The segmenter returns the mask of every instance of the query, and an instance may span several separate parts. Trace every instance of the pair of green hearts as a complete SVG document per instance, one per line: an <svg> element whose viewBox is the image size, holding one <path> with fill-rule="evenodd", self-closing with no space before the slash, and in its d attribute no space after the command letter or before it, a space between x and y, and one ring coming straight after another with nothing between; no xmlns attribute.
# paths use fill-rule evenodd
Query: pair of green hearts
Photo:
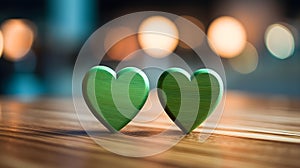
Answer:
<svg viewBox="0 0 300 168"><path fill-rule="evenodd" d="M148 79L144 72L137 68L131 67L124 68L117 73L108 67L104 66L95 66L88 71L85 76L83 82L83 96L89 108L97 119L106 127L113 132L119 131L131 121L139 112L145 103L149 93L150 88ZM168 115L184 133L189 133L196 128L212 113L219 103L223 94L223 84L221 78L214 71L207 69L200 69L196 71L191 75L182 69L178 68L170 68L162 73L157 83L158 93L161 104L165 104L164 109Z"/></svg>

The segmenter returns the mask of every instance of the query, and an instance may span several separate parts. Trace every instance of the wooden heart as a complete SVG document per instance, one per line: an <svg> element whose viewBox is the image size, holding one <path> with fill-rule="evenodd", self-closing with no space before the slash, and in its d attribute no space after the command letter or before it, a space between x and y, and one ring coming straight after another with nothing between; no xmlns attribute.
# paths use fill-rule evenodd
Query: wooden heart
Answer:
<svg viewBox="0 0 300 168"><path fill-rule="evenodd" d="M219 103L222 97L223 93L223 83L221 79L217 73L212 70L208 69L200 69L196 71L191 75L184 70L179 68L171 68L163 72L158 81L157 87L161 90L158 93L161 104L166 104L165 109L166 112L169 116L177 125L184 133L189 133L200 125L215 109Z"/></svg>
<svg viewBox="0 0 300 168"><path fill-rule="evenodd" d="M89 108L97 119L105 126L111 131L119 131L132 120L143 106L148 96L149 90L149 83L148 79L144 73L140 70L136 68L132 67L128 67L121 70L116 74L113 70L108 67L104 66L95 66L88 71L85 76L83 81L83 85L82 89L84 98Z"/></svg>

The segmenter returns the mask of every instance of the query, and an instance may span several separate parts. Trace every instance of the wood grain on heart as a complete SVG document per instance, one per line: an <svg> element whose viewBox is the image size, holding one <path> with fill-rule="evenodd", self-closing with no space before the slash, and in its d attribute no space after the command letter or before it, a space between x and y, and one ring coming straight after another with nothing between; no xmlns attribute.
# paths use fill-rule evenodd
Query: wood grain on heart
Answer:
<svg viewBox="0 0 300 168"><path fill-rule="evenodd" d="M196 128L213 112L219 103L222 97L223 93L223 83L221 79L217 73L212 70L208 69L200 69L196 71L191 75L183 69L177 68L170 68L162 73L158 81L157 86L159 90L159 98L162 104L166 104L165 109L166 112L173 121L181 128L183 132L188 133Z"/></svg>
<svg viewBox="0 0 300 168"><path fill-rule="evenodd" d="M132 67L128 67L121 70L116 74L113 70L108 67L104 66L95 66L88 71L85 76L83 82L83 95L86 102L89 108L97 119L108 129L113 132L120 130L132 120L143 106L148 96L149 90L149 82L145 74L140 70L136 68Z"/></svg>

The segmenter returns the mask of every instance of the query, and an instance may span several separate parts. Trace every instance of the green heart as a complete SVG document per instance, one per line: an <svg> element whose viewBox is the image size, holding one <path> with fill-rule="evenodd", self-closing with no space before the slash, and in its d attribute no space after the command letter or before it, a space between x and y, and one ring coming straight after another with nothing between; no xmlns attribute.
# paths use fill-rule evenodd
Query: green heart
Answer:
<svg viewBox="0 0 300 168"><path fill-rule="evenodd" d="M97 119L112 132L119 131L132 120L143 106L148 96L149 90L149 83L148 79L144 73L140 70L136 68L132 67L128 67L121 70L116 74L113 70L105 66L95 66L88 71L84 78L83 83L83 95L86 102L89 108Z"/></svg>
<svg viewBox="0 0 300 168"><path fill-rule="evenodd" d="M159 88L159 97L161 104L165 104L165 111L169 116L184 133L189 133L196 128L212 113L219 103L222 97L223 93L223 84L221 79L217 73L209 69L200 69L194 72L192 76L184 70L179 68L171 68L163 72L158 81L157 87Z"/></svg>

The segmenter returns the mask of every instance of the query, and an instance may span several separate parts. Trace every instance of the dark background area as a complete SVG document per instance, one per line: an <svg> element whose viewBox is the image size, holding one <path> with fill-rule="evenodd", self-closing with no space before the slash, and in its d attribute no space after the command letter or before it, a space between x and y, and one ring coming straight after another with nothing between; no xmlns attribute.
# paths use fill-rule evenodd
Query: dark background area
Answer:
<svg viewBox="0 0 300 168"><path fill-rule="evenodd" d="M50 95L63 96L71 96L71 89L72 71L78 53L81 47L89 36L98 28L102 25L117 17L134 12L148 10L152 10L168 12L180 15L187 15L192 16L200 20L203 24L206 32L210 23L216 18L220 16L226 15L234 17L240 20L246 28L257 27L256 31L247 31L248 39L257 49L259 57L259 62L256 70L248 74L241 74L235 71L230 67L227 59L222 59L225 67L228 85L228 89L232 90L245 91L249 93L268 95L278 95L292 97L300 97L300 60L299 45L298 41L299 37L300 15L300 2L296 0L269 0L265 1L231 0L207 0L193 1L189 0L181 1L150 1L142 0L136 1L108 0L97 1L95 0L29 0L25 1L19 0L3 0L0 6L0 24L10 19L25 19L30 21L36 26L36 32L33 44L30 50L21 60L15 61L7 60L3 53L0 59L0 94L7 96L17 96L26 99L38 96ZM292 56L284 60L280 60L272 56L265 47L264 40L264 31L271 23L284 22L292 25L295 29L295 51Z"/></svg>

